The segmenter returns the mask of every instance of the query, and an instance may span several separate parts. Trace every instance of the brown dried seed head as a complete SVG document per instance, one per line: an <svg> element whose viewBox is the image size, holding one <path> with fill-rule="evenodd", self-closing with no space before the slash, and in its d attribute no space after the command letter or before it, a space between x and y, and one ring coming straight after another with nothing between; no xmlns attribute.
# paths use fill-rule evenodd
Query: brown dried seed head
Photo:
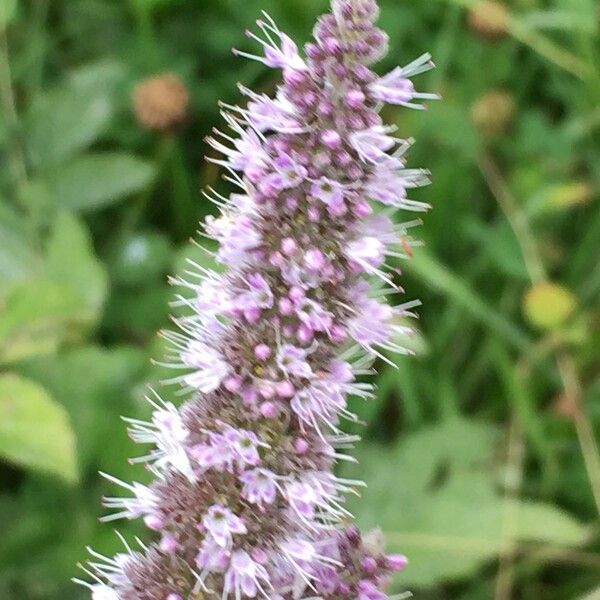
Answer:
<svg viewBox="0 0 600 600"><path fill-rule="evenodd" d="M482 0L470 9L468 18L469 24L472 30L483 38L493 41L499 40L503 38L507 35L509 26L509 15L508 10L504 4L495 0Z"/></svg>
<svg viewBox="0 0 600 600"><path fill-rule="evenodd" d="M164 132L171 131L184 122L188 114L190 102L188 90L179 77L171 73L166 73L144 80L135 88L133 98L135 114L140 125L148 129Z"/></svg>
<svg viewBox="0 0 600 600"><path fill-rule="evenodd" d="M514 120L516 109L515 101L511 94L503 90L490 90L477 99L472 106L471 111L471 116L474 124L481 133L488 137L495 138L508 132L512 125Z"/></svg>

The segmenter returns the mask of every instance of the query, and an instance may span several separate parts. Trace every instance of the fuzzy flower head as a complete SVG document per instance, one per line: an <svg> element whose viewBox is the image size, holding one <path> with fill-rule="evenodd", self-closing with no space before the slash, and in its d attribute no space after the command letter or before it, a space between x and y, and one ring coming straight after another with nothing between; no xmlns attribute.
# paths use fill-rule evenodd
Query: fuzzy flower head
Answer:
<svg viewBox="0 0 600 600"><path fill-rule="evenodd" d="M240 86L244 105L221 104L226 127L214 131L206 142L219 156L210 157L236 189L228 198L210 188L205 195L218 208L205 222L204 233L219 245L212 254L219 265L218 273L191 261L185 276L173 281L183 289L174 304L185 313L173 320L175 329L162 333L171 346L163 366L176 373L164 383L179 385L177 404L150 397L150 420L127 419L132 440L148 446L134 462L145 463L155 479L150 485L130 484L109 476L109 481L125 490L124 497L110 496L104 502L113 512L106 519L141 518L155 538L134 551L123 538L126 551L111 559L95 554L86 568L92 600L182 600L215 595L223 600L261 597L286 600L303 598L385 600L391 575L407 567L405 556L386 556L377 535L363 538L343 504L347 495L356 493L362 482L340 478L334 468L359 438L344 432L345 422L360 422L348 407L348 396L374 400L374 384L362 380L376 357L393 365L392 353L408 353L402 340L413 332L407 321L418 302L392 303L386 293L401 293L397 261L409 259L418 243L410 233L421 221L394 217L401 211L425 212L430 206L411 199L412 190L429 182L428 172L406 167L412 140L404 140L381 118L384 104L420 109L436 96L419 91L415 77L433 67L429 54L380 76L373 65L388 52L388 36L375 25L380 11L376 0L332 0L332 10L317 20L312 41L302 49L265 13L248 34L248 46L234 53L280 72L282 80L272 96Z"/></svg>

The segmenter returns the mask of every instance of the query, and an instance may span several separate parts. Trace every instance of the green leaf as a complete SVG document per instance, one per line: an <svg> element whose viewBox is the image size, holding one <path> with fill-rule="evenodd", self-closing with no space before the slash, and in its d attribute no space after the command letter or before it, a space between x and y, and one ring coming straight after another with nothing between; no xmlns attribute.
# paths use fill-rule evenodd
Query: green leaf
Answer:
<svg viewBox="0 0 600 600"><path fill-rule="evenodd" d="M440 263L429 253L421 248L415 254L414 258L404 263L405 269L421 279L433 288L446 295L452 301L468 310L471 314L517 349L525 350L530 346L530 341L526 334L518 327L476 294L470 287L448 268Z"/></svg>
<svg viewBox="0 0 600 600"><path fill-rule="evenodd" d="M67 334L71 325L81 309L79 297L69 289L52 282L41 280L19 284L9 293L0 309L0 364L14 362L32 356L54 352Z"/></svg>
<svg viewBox="0 0 600 600"><path fill-rule="evenodd" d="M25 280L37 271L40 261L28 243L26 226L22 219L5 204L0 200L0 298L4 296L14 284Z"/></svg>
<svg viewBox="0 0 600 600"><path fill-rule="evenodd" d="M87 147L96 140L107 125L112 115L111 101L106 94L72 89L72 87L63 87L38 97L25 121L25 134L26 146L30 159L35 166L42 170L60 165L79 151Z"/></svg>
<svg viewBox="0 0 600 600"><path fill-rule="evenodd" d="M138 416L133 401L133 389L143 378L148 363L144 352L136 348L120 347L108 349L92 346L85 346L62 352L58 355L42 357L29 361L21 366L21 370L27 377L36 381L58 398L70 414L78 439L78 451L79 463L83 473L93 473L100 468L111 473L128 469L125 459L132 449L124 428L120 422L120 415ZM111 444L107 446L106 441L110 436Z"/></svg>
<svg viewBox="0 0 600 600"><path fill-rule="evenodd" d="M146 187L153 179L155 172L154 166L150 163L127 154L111 153L90 154L79 157L55 173L49 181L57 205L64 208L81 211L100 209L116 202Z"/></svg>
<svg viewBox="0 0 600 600"><path fill-rule="evenodd" d="M402 577L402 586L427 587L439 582L466 577L497 556L505 543L509 530L504 527L506 500L496 490L494 471L489 465L500 433L492 426L457 418L450 418L439 425L411 434L396 448L365 447L359 455L361 466L346 467L344 476L364 479L368 486L359 499L351 499L348 507L357 517L360 525L366 530L379 526L383 529L390 551L406 553L410 561L409 568ZM516 524L513 542L533 541L566 547L583 543L588 535L586 528L562 510L552 506L527 501L515 503Z"/></svg>
<svg viewBox="0 0 600 600"><path fill-rule="evenodd" d="M107 277L103 266L95 257L89 236L82 223L70 214L60 213L55 220L48 245L45 266L42 277L25 281L13 287L0 308L0 364L17 361L32 356L54 352L66 338L78 338L97 322L106 296L107 288Z"/></svg>
<svg viewBox="0 0 600 600"><path fill-rule="evenodd" d="M173 251L170 241L165 235L151 231L136 234L123 242L118 249L111 270L113 278L121 284L134 287L150 284L158 280L165 280L165 275L169 272Z"/></svg>
<svg viewBox="0 0 600 600"><path fill-rule="evenodd" d="M24 119L24 138L28 155L34 166L43 171L55 169L80 151L90 146L106 129L114 113L115 93L123 79L123 68L117 63L107 59L84 66L72 72L67 80L60 86L37 96Z"/></svg>
<svg viewBox="0 0 600 600"><path fill-rule="evenodd" d="M95 256L90 237L84 225L74 216L66 212L60 212L56 219L47 249L46 274L49 279L66 287L81 300L80 307L76 316L78 321L85 325L93 325L99 317L107 292L107 276L103 265Z"/></svg>
<svg viewBox="0 0 600 600"><path fill-rule="evenodd" d="M0 4L0 30L5 28L13 20L16 15L17 9L17 0L3 0Z"/></svg>
<svg viewBox="0 0 600 600"><path fill-rule="evenodd" d="M0 455L12 462L33 469L58 475L70 482L75 482L78 477L75 452L75 440L66 411L53 400L43 388L32 382L13 374L5 374L0 377Z"/></svg>

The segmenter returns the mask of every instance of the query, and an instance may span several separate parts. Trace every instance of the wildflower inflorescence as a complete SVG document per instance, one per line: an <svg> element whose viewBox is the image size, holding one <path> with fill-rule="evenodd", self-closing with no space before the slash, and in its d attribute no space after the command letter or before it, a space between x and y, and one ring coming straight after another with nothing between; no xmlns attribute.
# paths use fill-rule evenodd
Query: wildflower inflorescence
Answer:
<svg viewBox="0 0 600 600"><path fill-rule="evenodd" d="M260 55L234 52L283 71L283 81L273 98L240 87L248 101L245 108L222 105L230 133L217 132L207 142L224 156L217 160L240 190L227 199L212 191L207 195L220 207L220 217L206 220L206 233L220 243L216 259L228 268L223 274L198 267L178 282L185 291L178 300L191 314L177 320L178 331L165 334L172 348L167 363L180 371L172 380L192 395L180 409L154 395L150 400L155 411L150 422L129 420L131 438L153 448L142 459L157 477L153 485L128 484L107 476L129 492L126 498L107 498L105 504L115 512L106 519L140 517L159 538L149 546L142 545L110 559L95 553L87 568L93 600L190 600L208 597L243 597L384 600L391 574L404 568L405 557L385 555L380 544L362 536L352 523L343 499L362 484L336 476L333 466L358 439L343 432L341 419L357 419L347 408L348 396L373 397L372 385L359 381L376 356L388 362L387 352L406 352L401 339L412 332L406 322L416 301L392 307L385 299L386 292L399 292L385 259L410 256L414 243L409 231L418 221L398 225L390 218L395 210L426 211L428 206L408 198L407 190L428 183L426 171L406 169L404 155L411 142L394 137L394 128L383 124L379 111L385 103L416 108L433 95L418 93L409 78L432 68L429 54L380 78L369 67L387 53L387 36L374 25L379 13L375 0L333 0L333 12L320 18L304 55L267 15L257 22L260 34L247 34L262 47Z"/></svg>

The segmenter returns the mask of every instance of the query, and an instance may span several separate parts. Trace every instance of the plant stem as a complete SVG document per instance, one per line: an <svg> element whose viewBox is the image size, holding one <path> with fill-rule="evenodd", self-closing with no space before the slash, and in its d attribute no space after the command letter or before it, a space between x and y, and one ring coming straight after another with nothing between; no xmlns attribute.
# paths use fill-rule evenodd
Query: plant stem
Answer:
<svg viewBox="0 0 600 600"><path fill-rule="evenodd" d="M511 600L514 584L514 559L517 548L516 539L518 528L519 504L523 480L525 449L521 425L517 416L513 416L510 428L507 459L508 473L502 523L502 542L494 599L499 600Z"/></svg>
<svg viewBox="0 0 600 600"><path fill-rule="evenodd" d="M573 358L564 351L556 350L555 357L563 389L575 408L574 417L575 426L594 500L600 515L600 449L595 439L593 428L584 406L582 387ZM489 156L483 156L479 161L479 167L492 193L510 224L520 245L522 254L532 283L535 284L547 281L547 275L527 219L512 195L498 168Z"/></svg>
<svg viewBox="0 0 600 600"><path fill-rule="evenodd" d="M21 192L27 182L27 175L26 166L23 149L17 133L19 122L16 107L16 101L12 83L8 44L6 30L0 28L0 102L8 123L10 136L9 159L10 168L15 188L15 195L18 201L22 202ZM28 210L27 206L23 207Z"/></svg>

